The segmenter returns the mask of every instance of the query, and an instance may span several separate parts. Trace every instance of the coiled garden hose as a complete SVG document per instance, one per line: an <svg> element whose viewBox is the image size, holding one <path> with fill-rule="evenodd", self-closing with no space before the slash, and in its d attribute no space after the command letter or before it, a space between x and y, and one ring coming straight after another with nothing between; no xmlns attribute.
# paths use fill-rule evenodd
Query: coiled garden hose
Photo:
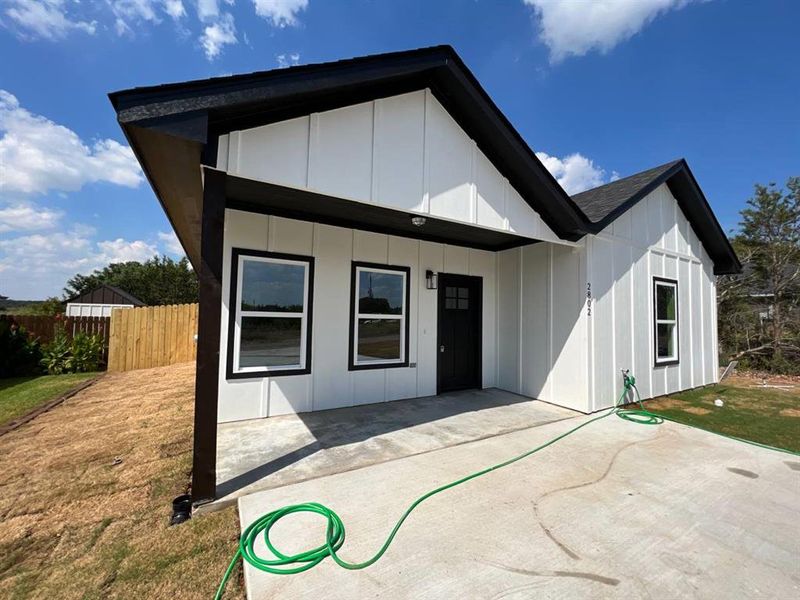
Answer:
<svg viewBox="0 0 800 600"><path fill-rule="evenodd" d="M647 425L658 425L666 420L677 422L667 417L650 412L644 408L633 376L623 370L623 390L616 404L601 414L532 449L500 463L473 473L429 491L415 500L403 513L376 554L364 562L350 563L340 558L337 553L345 542L345 527L337 513L324 505L314 502L289 505L270 512L260 517L247 527L240 537L239 546L224 574L215 595L215 600L221 599L228 581L240 557L259 570L278 575L296 574L311 569L329 556L340 567L351 570L359 570L368 567L378 561L388 549L402 525L414 509L430 497L528 457L563 439L579 430L612 414L632 423ZM315 548L291 555L284 554L273 545L270 539L270 530L282 517L299 512L307 512L319 514L327 520L325 543ZM800 453L778 448L723 434L718 435L767 449L800 456ZM255 553L256 538L263 533L263 540L274 558L263 558ZM623 402L630 392L635 392L635 401L639 408L623 408Z"/></svg>

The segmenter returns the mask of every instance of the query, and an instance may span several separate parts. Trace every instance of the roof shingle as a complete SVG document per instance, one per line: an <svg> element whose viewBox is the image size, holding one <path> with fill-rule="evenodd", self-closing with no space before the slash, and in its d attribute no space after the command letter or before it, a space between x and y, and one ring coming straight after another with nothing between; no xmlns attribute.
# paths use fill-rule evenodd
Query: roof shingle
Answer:
<svg viewBox="0 0 800 600"><path fill-rule="evenodd" d="M599 223L619 209L681 162L679 159L600 186L571 196L574 202L592 223Z"/></svg>

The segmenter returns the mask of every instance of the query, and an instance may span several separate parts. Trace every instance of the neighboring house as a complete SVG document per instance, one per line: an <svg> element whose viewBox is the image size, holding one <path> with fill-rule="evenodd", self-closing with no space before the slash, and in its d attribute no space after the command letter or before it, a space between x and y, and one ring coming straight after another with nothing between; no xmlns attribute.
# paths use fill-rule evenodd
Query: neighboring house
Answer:
<svg viewBox="0 0 800 600"><path fill-rule="evenodd" d="M131 308L145 305L144 303L130 294L114 286L104 284L92 290L69 299L66 304L65 314L69 317L110 317L113 308Z"/></svg>
<svg viewBox="0 0 800 600"><path fill-rule="evenodd" d="M631 368L645 398L717 381L715 274L738 272L740 263L684 160L675 161L569 198L450 47L437 47L315 65L130 90L110 94L120 123L200 278L200 318L196 391L193 490L195 501L215 496L216 423L426 396L451 390L496 387L589 413L610 406L621 391L620 369Z"/></svg>

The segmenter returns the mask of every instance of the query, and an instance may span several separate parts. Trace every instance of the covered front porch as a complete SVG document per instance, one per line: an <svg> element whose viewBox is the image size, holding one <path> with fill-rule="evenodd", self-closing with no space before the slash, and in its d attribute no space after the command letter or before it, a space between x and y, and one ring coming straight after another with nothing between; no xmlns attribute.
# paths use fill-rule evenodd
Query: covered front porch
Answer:
<svg viewBox="0 0 800 600"><path fill-rule="evenodd" d="M578 413L519 395L492 388L454 392L398 402L383 403L220 424L218 430L217 461L217 500L213 506L223 506L246 494L279 487L402 458L426 453L575 417Z"/></svg>

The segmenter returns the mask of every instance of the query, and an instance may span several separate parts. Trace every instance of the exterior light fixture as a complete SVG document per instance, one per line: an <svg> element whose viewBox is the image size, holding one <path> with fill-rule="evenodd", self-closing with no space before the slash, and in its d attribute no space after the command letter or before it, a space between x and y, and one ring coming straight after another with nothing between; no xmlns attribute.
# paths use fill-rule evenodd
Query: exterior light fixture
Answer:
<svg viewBox="0 0 800 600"><path fill-rule="evenodd" d="M420 227L426 224L426 217L416 216L415 216L411 218L411 220L412 224L417 227Z"/></svg>
<svg viewBox="0 0 800 600"><path fill-rule="evenodd" d="M431 270L426 270L426 285L427 289L432 290L436 290L438 286L438 273Z"/></svg>

